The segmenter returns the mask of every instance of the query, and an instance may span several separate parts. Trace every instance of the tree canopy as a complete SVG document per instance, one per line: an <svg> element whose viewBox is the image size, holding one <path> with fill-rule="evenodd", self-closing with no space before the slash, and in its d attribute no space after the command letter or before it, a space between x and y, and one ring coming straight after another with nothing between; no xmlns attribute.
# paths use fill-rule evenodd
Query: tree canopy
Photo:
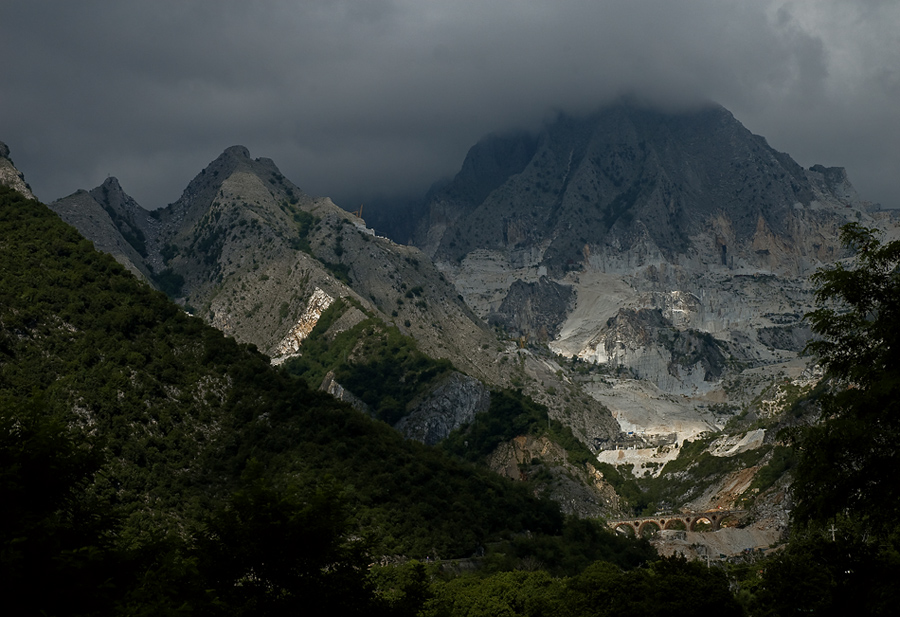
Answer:
<svg viewBox="0 0 900 617"><path fill-rule="evenodd" d="M878 231L853 224L843 227L842 240L854 253L850 259L819 270L814 276L820 308L807 316L817 337L809 346L826 370L824 394L818 398L821 414L814 424L793 435L799 454L792 490L795 501L792 513L793 531L787 547L768 562L752 606L754 615L776 615L797 613L840 614L851 612L875 615L893 615L900 597L896 583L900 578L900 533L896 530L900 512L900 483L896 482L897 448L900 438L900 241L882 243Z"/></svg>
<svg viewBox="0 0 900 617"><path fill-rule="evenodd" d="M895 478L897 445L900 441L900 268L900 241L882 242L877 231L852 223L843 228L842 240L855 254L850 259L819 270L814 276L820 308L808 315L813 330L819 337L808 345L825 367L831 390L822 400L822 421L805 432L802 442L802 453L794 489L797 500L795 519L826 521L842 513L866 520L869 527L892 525L900 519L900 485Z"/></svg>

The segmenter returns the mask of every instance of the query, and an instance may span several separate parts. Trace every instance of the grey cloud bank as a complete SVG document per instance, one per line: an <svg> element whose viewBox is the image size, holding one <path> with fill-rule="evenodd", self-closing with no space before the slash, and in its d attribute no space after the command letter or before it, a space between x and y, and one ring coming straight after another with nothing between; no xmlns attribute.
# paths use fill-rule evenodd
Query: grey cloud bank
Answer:
<svg viewBox="0 0 900 617"><path fill-rule="evenodd" d="M662 106L678 108L711 99L727 107L747 127L807 166L816 163L845 166L862 197L900 208L900 3L891 1L793 0L606 0L516 0L436 2L418 0L217 2L11 1L0 10L0 136L39 197L47 202L82 188L92 188L113 174L144 207L155 208L177 199L189 180L228 145L245 144L253 155L273 158L285 174L310 194L331 196L343 206L372 194L414 193L457 170L468 148L487 132L536 126L554 110L585 113L626 92Z"/></svg>

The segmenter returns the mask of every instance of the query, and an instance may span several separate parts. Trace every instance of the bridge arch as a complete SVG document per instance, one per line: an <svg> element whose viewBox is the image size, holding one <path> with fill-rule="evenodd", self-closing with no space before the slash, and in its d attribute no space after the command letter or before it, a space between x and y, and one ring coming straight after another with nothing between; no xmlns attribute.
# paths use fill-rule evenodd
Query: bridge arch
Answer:
<svg viewBox="0 0 900 617"><path fill-rule="evenodd" d="M666 521L665 520L664 529L669 530L676 530L687 531L688 527L689 519L672 518Z"/></svg>
<svg viewBox="0 0 900 617"><path fill-rule="evenodd" d="M638 528L638 536L643 538L645 537L649 537L658 533L662 528L659 521L654 520L644 520Z"/></svg>
<svg viewBox="0 0 900 617"><path fill-rule="evenodd" d="M667 529L693 531L715 531L721 528L738 526L746 514L744 510L717 510L715 511L661 515L607 521L610 527L620 533L626 533L633 536L641 536L652 528L659 530Z"/></svg>

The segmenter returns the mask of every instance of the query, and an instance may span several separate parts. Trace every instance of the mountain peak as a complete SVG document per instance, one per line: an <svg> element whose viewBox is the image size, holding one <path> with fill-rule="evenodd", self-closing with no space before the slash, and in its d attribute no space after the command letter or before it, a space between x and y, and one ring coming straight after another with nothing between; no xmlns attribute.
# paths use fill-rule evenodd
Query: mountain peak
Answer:
<svg viewBox="0 0 900 617"><path fill-rule="evenodd" d="M245 146L239 145L235 145L228 148L224 151L222 157L226 156L231 157L242 159L249 159L250 155L249 150Z"/></svg>
<svg viewBox="0 0 900 617"><path fill-rule="evenodd" d="M146 239L143 230L150 215L126 194L116 178L108 177L101 185L89 191L80 189L71 195L55 201L49 205L62 219L94 242L95 248L110 254L135 275L148 281L153 279L152 271L144 263L147 253Z"/></svg>
<svg viewBox="0 0 900 617"><path fill-rule="evenodd" d="M544 265L558 273L587 262L586 246L592 255L610 245L626 250L647 238L670 261L688 252L697 229L720 213L727 218L736 237L744 242L754 235L761 215L776 233L787 233L794 205L809 203L817 197L804 169L786 155L769 148L764 139L751 133L724 108L713 103L679 110L660 109L625 100L581 117L559 113L524 148L521 136L495 137L481 142L470 153L459 174L444 191L432 195L426 220L420 225L414 242L439 260L458 261L474 249L540 248Z"/></svg>
<svg viewBox="0 0 900 617"><path fill-rule="evenodd" d="M110 176L98 187L89 192L94 199L103 206L114 220L122 218L127 219L132 219L136 216L143 218L147 212L130 196L126 193L116 177Z"/></svg>
<svg viewBox="0 0 900 617"><path fill-rule="evenodd" d="M248 148L242 145L234 145L226 148L223 152L195 177L191 184L199 182L205 186L210 184L219 185L237 171L246 171L267 178L273 175L281 176L280 172L272 160L267 158L252 159Z"/></svg>
<svg viewBox="0 0 900 617"><path fill-rule="evenodd" d="M189 183L179 200L170 206L176 217L186 216L188 220L195 220L204 214L216 198L225 182L237 172L247 172L261 178L282 177L279 170L270 159L251 159L249 149L241 145L234 145L227 148Z"/></svg>
<svg viewBox="0 0 900 617"><path fill-rule="evenodd" d="M101 189L105 187L108 190L124 191L118 179L114 176L109 176L100 186Z"/></svg>

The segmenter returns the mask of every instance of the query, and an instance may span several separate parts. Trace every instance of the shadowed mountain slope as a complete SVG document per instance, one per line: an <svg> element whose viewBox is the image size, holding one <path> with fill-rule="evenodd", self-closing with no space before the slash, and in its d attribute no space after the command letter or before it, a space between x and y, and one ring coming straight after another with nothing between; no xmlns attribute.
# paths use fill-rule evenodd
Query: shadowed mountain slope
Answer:
<svg viewBox="0 0 900 617"><path fill-rule="evenodd" d="M522 146L526 138L490 136L472 148L455 180L432 197L426 219L420 224L415 243L438 261L458 261L475 249L534 249L542 251L541 261L555 277L611 248L624 253L642 243L651 243L667 262L699 249L692 238L717 217L728 222L720 244L731 242L731 250L749 245L762 227L779 239L800 244L794 210L812 207L824 197L845 205L858 201L839 169L804 170L789 157L770 148L764 138L751 134L726 110L716 105L685 113L666 113L621 103L585 117L560 116L535 136L533 149ZM746 251L732 253L761 265L767 261ZM727 249L719 260L732 258Z"/></svg>
<svg viewBox="0 0 900 617"><path fill-rule="evenodd" d="M385 550L424 556L433 550L456 556L474 551L478 544L504 530L558 530L562 519L555 505L531 498L525 489L474 468L452 462L438 451L404 439L400 434L272 367L266 357L181 311L162 294L141 284L109 256L100 253L44 206L0 186L0 404L5 412L33 408L89 435L106 461L90 487L125 519L122 542L144 543L152 539L141 531L148 526L173 531L237 489L242 474L254 460L262 464L266 476L277 485L289 481L313 486L329 475L344 485L360 524L385 534ZM439 498L428 506L419 499Z"/></svg>

